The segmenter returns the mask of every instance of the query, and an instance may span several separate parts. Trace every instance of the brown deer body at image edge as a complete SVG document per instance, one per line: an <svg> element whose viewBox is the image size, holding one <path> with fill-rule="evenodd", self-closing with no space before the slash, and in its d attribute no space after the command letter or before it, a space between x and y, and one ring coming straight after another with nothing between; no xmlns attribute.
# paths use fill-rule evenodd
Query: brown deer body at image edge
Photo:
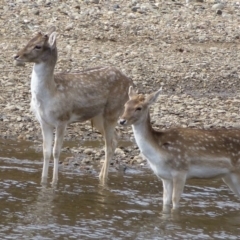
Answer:
<svg viewBox="0 0 240 240"><path fill-rule="evenodd" d="M57 182L58 178L58 163L65 130L68 124L74 122L82 122L87 120L91 120L93 125L104 136L105 142L105 161L102 167L99 177L103 180L107 178L109 165L117 144L117 135L115 129L118 119L123 110L124 104L128 98L127 93L132 81L121 72L114 67L101 67L73 73L60 73L54 74L54 70L57 60L56 33L54 27L49 29L47 34L38 33L35 37L31 39L23 49L19 51L15 59L18 62L30 62L34 63L31 80L31 92L32 96L31 103L31 107L37 118L41 126L43 138L43 149L44 161L42 173L42 181L44 184L47 180L49 162L52 150L53 134L54 129L56 129L53 151L54 164L53 175L53 184Z"/></svg>
<svg viewBox="0 0 240 240"><path fill-rule="evenodd" d="M186 180L193 178L210 178L221 177L231 190L238 196L240 196L240 130L234 129L204 130L200 129L180 128L171 129L164 131L157 131L152 128L150 120L149 106L156 101L162 89L147 96L135 93L131 86L129 89L129 99L126 103L124 112L119 121L120 125L132 125L135 140L141 152L146 158L152 170L163 182L163 206L166 207L173 203L173 209L178 208L181 195L183 191Z"/></svg>

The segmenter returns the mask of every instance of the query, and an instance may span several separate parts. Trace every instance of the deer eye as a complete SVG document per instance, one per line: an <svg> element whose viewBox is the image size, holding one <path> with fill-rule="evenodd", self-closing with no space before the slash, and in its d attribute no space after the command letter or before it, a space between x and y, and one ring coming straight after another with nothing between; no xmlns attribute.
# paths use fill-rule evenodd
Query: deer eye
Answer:
<svg viewBox="0 0 240 240"><path fill-rule="evenodd" d="M136 110L137 111L141 111L143 109L141 107L137 107Z"/></svg>
<svg viewBox="0 0 240 240"><path fill-rule="evenodd" d="M34 48L34 49L38 49L38 50L42 48L42 46L38 45L37 44Z"/></svg>

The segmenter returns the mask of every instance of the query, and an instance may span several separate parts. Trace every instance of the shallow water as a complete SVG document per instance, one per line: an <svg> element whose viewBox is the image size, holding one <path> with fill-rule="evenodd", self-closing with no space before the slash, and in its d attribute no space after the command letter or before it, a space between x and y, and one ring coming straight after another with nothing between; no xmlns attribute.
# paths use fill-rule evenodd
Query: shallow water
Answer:
<svg viewBox="0 0 240 240"><path fill-rule="evenodd" d="M100 186L98 179L99 170L97 167L90 173L80 171L60 170L58 187L54 188L50 186L44 187L40 186L40 180L42 164L42 152L36 153L32 148L28 148L31 143L25 142L17 142L0 140L0 210L1 214L0 221L0 239L136 239L238 239L240 234L240 202L220 180L196 180L188 181L182 198L180 212L169 214L161 213L162 203L162 184L147 167L140 170L127 169L124 175L111 168L110 170L108 186Z"/></svg>

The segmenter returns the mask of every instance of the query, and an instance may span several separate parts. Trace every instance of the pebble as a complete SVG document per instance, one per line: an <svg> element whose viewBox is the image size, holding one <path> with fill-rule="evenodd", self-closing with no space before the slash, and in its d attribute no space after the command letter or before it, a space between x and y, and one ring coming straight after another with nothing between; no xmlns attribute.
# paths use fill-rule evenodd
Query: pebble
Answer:
<svg viewBox="0 0 240 240"><path fill-rule="evenodd" d="M91 2L95 4L99 4L100 0L91 0Z"/></svg>
<svg viewBox="0 0 240 240"><path fill-rule="evenodd" d="M65 28L65 31L68 31L73 29L74 25L73 21L72 23L68 24Z"/></svg>
<svg viewBox="0 0 240 240"><path fill-rule="evenodd" d="M224 4L220 3L216 3L218 4L214 4L212 7L212 10L222 10L224 8Z"/></svg>
<svg viewBox="0 0 240 240"><path fill-rule="evenodd" d="M217 15L222 15L223 11L222 13L222 10L218 9L216 12Z"/></svg>
<svg viewBox="0 0 240 240"><path fill-rule="evenodd" d="M130 9L134 12L137 12L140 8L135 6Z"/></svg>
<svg viewBox="0 0 240 240"><path fill-rule="evenodd" d="M39 15L40 13L40 11L38 9L34 11L33 14L35 15Z"/></svg>
<svg viewBox="0 0 240 240"><path fill-rule="evenodd" d="M115 150L115 154L118 155L125 156L125 154L123 150L119 148L116 148Z"/></svg>
<svg viewBox="0 0 240 240"><path fill-rule="evenodd" d="M93 153L93 149L88 148L84 150L83 153L87 155L92 155Z"/></svg>

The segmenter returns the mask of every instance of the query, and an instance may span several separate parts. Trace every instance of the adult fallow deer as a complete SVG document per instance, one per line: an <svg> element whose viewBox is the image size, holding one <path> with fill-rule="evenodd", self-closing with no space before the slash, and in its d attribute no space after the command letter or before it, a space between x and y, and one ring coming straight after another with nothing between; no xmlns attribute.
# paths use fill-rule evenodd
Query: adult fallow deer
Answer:
<svg viewBox="0 0 240 240"><path fill-rule="evenodd" d="M147 96L135 93L131 86L129 89L129 99L126 103L124 112L119 121L120 125L132 125L134 136L139 149L148 161L153 171L163 182L163 205L166 210L172 201L173 209L178 208L181 195L183 191L186 180L193 178L207 178L221 177L228 186L236 195L240 196L240 130L229 130L225 129L217 130L207 130L184 128L171 129L164 131L156 131L151 126L149 110L150 105L156 101L162 89Z"/></svg>
<svg viewBox="0 0 240 240"><path fill-rule="evenodd" d="M66 127L69 123L76 122L82 122L87 120L91 120L94 127L96 127L104 137L105 141L105 161L103 165L99 176L101 180L106 180L108 173L109 164L115 150L117 142L115 128L118 119L128 98L128 88L133 82L120 71L114 67L101 67L73 73L58 73L54 74L54 70L57 60L56 32L53 26L46 34L39 33L30 40L24 48L19 51L14 59L19 62L30 62L34 63L31 80L31 92L32 96L31 103L31 108L35 114L37 119L40 123L43 137L43 149L44 161L42 173L42 183L46 183L47 179L49 162L51 156L54 127L56 130L53 151L54 164L53 175L53 184L57 183L58 177L58 167L59 157Z"/></svg>

